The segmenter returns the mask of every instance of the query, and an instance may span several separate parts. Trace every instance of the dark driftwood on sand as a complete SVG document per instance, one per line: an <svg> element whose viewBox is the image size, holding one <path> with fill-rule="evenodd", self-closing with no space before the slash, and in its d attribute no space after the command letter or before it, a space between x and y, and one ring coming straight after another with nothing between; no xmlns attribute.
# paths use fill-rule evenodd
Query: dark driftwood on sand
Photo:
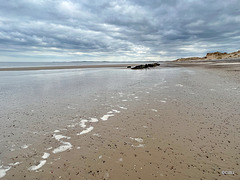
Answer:
<svg viewBox="0 0 240 180"><path fill-rule="evenodd" d="M160 66L160 64L158 63L152 63L152 64L138 65L131 68L132 69L143 69L153 67Z"/></svg>

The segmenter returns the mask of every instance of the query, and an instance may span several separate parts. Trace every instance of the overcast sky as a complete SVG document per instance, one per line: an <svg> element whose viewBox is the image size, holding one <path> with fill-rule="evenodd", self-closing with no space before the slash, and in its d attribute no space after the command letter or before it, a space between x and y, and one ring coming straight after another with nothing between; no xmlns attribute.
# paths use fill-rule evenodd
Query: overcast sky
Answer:
<svg viewBox="0 0 240 180"><path fill-rule="evenodd" d="M75 61L73 60L110 61L155 60L173 60L181 57L196 56L203 56L208 52L220 51L223 52L230 52L240 50L240 0L127 0L19 0L1 0L0 11L0 61Z"/></svg>

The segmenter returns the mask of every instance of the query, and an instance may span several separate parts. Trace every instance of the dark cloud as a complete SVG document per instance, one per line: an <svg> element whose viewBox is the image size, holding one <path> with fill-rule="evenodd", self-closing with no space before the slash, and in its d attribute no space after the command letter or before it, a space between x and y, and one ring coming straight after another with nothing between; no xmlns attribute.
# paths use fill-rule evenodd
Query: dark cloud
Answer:
<svg viewBox="0 0 240 180"><path fill-rule="evenodd" d="M0 45L1 61L8 60L16 60L26 58L29 60L38 60L42 57L51 60L143 60L170 60L187 56L204 56L206 52L217 51L224 51L231 52L239 49L240 35L240 5L239 0L230 0L226 1L214 0L170 0L166 1L152 0L147 1L143 0L120 0L116 1L98 0L89 1L85 0L23 0L19 1L13 0L8 0L1 4L0 9Z"/></svg>

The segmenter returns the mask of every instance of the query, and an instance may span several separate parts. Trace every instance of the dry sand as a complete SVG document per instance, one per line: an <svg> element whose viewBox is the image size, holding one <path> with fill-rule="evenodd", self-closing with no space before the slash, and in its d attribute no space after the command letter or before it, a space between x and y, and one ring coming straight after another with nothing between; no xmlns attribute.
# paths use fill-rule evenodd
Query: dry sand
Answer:
<svg viewBox="0 0 240 180"><path fill-rule="evenodd" d="M18 165L12 166L3 179L132 179L229 179L239 179L240 146L240 65L224 65L220 68L213 65L203 65L169 64L169 66L178 66L166 69L166 77L159 76L157 81L140 81L132 85L132 89L115 93L109 91L106 97L99 97L99 101L106 104L103 108L89 106L89 112L84 112L89 116L99 120L82 117L75 118L71 124L61 130L47 134L42 141L36 142L32 147L22 151L12 158L12 162L22 162ZM71 143L72 147L66 151L54 154L52 150L62 145L68 146L67 142ZM46 158L46 164L36 171L27 170L30 167L45 163L44 152L50 153L50 157ZM54 134L66 136L58 141L53 138ZM223 175L221 171L234 171L234 175ZM84 130L89 130L87 134L76 135ZM161 71L161 67L153 70Z"/></svg>

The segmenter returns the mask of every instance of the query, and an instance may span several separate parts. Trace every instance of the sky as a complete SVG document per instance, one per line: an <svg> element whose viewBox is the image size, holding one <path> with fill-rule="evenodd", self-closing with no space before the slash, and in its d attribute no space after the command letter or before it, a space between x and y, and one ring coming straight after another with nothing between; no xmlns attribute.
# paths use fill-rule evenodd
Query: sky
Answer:
<svg viewBox="0 0 240 180"><path fill-rule="evenodd" d="M172 60L183 57L196 56L202 57L208 52L232 52L240 49L240 0L132 0L25 0L0 0L0 61L10 62L59 61L165 61Z"/></svg>

